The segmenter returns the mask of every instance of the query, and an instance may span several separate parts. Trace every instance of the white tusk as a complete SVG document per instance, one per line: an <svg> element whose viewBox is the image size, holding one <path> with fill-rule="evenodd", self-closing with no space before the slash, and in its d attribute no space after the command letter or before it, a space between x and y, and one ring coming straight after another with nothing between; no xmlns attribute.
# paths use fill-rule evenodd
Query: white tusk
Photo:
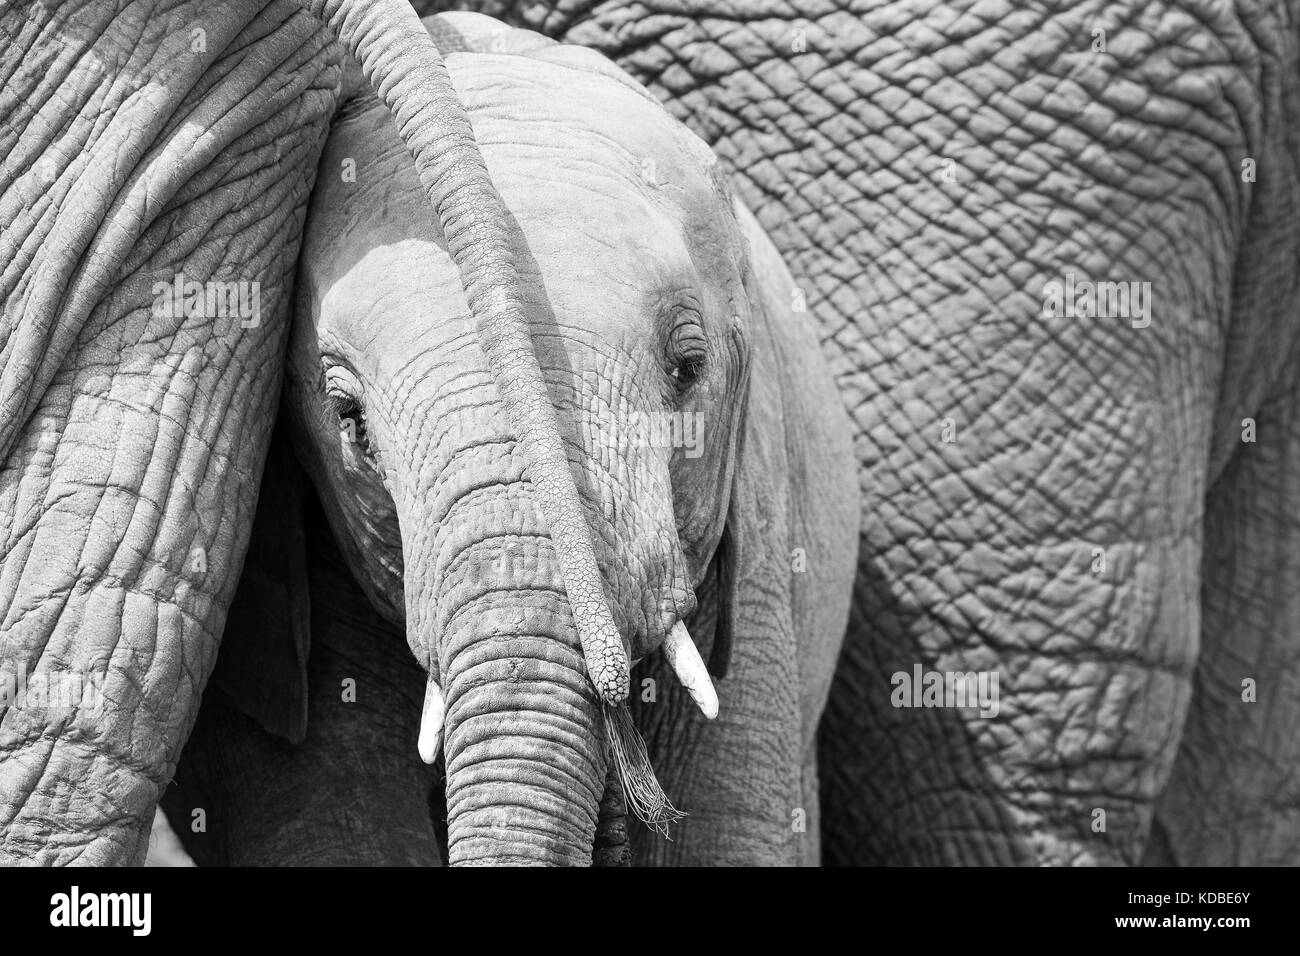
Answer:
<svg viewBox="0 0 1300 956"><path fill-rule="evenodd" d="M717 716L719 707L717 695L702 659L684 623L680 621L675 624L663 645L663 652L676 675L706 717L712 719Z"/></svg>
<svg viewBox="0 0 1300 956"><path fill-rule="evenodd" d="M418 751L424 763L431 765L435 762L440 748L445 710L445 705L442 693L435 680L430 678L427 685L418 740Z"/></svg>

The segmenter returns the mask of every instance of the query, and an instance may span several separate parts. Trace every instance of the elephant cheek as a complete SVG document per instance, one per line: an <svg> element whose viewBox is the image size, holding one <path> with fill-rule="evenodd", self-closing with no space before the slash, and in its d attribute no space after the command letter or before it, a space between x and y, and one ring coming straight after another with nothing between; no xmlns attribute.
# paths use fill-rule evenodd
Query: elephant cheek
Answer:
<svg viewBox="0 0 1300 956"><path fill-rule="evenodd" d="M408 610L412 586L427 592L417 600L424 614L408 614L410 641L421 659L435 661L446 702L445 735L449 860L454 865L590 865L606 762L602 722L549 538L528 524L527 510L519 508L522 486L498 485L498 496L481 491L452 509L453 520L441 522L431 536L429 553L407 567Z"/></svg>

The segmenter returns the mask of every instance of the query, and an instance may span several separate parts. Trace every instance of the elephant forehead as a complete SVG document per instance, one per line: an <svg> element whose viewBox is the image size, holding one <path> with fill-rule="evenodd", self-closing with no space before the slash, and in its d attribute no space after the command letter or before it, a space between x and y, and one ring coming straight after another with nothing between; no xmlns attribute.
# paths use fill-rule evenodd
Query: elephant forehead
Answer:
<svg viewBox="0 0 1300 956"><path fill-rule="evenodd" d="M452 352L468 349L454 364L483 365L470 312L455 266L441 243L421 238L406 238L366 248L322 293L317 321L321 338L345 347L365 373L383 380L408 362L412 354L434 350L447 361ZM660 250L627 248L587 235L578 240L550 241L555 229L539 223L534 231L545 237L517 261L523 280L524 307L537 335L547 337L562 328L561 338L594 347L603 342L608 350L626 347L652 333L671 292L687 287L679 261Z"/></svg>
<svg viewBox="0 0 1300 956"><path fill-rule="evenodd" d="M461 95L477 104L470 115L488 170L509 211L528 258L596 263L617 275L641 274L649 281L689 282L691 259L700 246L718 245L713 226L724 211L712 177L711 154L691 149L688 136L654 102L611 79L569 69L560 71L588 85L590 97L559 88L556 80L521 74L514 61L527 62L521 57L495 57L508 61L508 77L479 70L457 73L457 83L470 83ZM400 247L404 239L427 240L440 248L439 264L449 261L441 229L411 159L396 134L390 115L373 97L363 97L332 130L323 156L307 229L304 278L321 293L357 261L359 252L385 245Z"/></svg>
<svg viewBox="0 0 1300 956"><path fill-rule="evenodd" d="M491 54L463 54L449 58L449 69L469 112L475 135L491 167L494 156L517 163L522 153L543 161L543 165L528 164L539 177L549 168L586 177L626 183L627 187L675 209L688 205L681 197L702 201L714 190L711 174L715 159L706 146L637 86L600 73L528 57Z"/></svg>

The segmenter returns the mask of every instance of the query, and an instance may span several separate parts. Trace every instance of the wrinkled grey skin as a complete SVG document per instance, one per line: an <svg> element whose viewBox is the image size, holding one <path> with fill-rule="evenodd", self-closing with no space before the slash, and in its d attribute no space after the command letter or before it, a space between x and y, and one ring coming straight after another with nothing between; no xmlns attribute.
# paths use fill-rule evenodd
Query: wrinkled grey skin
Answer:
<svg viewBox="0 0 1300 956"><path fill-rule="evenodd" d="M113 864L143 861L157 802L192 726L241 565L282 376L289 287L317 159L338 94L345 48L384 96L415 159L423 192L444 222L480 326L519 326L517 278L501 251L502 213L438 54L410 8L397 0L295 3L237 0L225 4L51 3L0 6L0 143L0 572L0 661L9 676L98 681L99 694L57 707L32 695L0 705L0 862ZM176 312L159 307L176 275L191 283L238 283L245 312L216 301ZM548 504L552 515L574 509L563 499Z"/></svg>
<svg viewBox="0 0 1300 956"><path fill-rule="evenodd" d="M854 420L864 512L852 627L822 728L823 836L829 862L1012 863L1139 863L1154 826L1159 859L1185 864L1274 863L1300 860L1300 695L1297 496L1296 324L1300 214L1300 76L1297 2L946 3L932 0L850 3L582 0L480 3L485 12L606 53L712 146L790 268L820 326L823 346ZM996 670L1000 676L999 716L890 706L890 675L917 665L944 670ZM1096 280L1150 282L1155 308L1145 329L1125 319L1045 318L1043 287L1070 272ZM1257 442L1242 442L1243 418L1256 420ZM1245 678L1257 681L1258 703L1242 701ZM1093 52L1097 28L1105 30L1106 52Z"/></svg>
<svg viewBox="0 0 1300 956"><path fill-rule="evenodd" d="M449 54L447 62L493 178L513 216L512 249L524 280L533 339L562 427L618 626L642 664L633 679L636 714L668 797L687 814L668 842L632 823L637 863L805 863L819 860L814 735L847 618L858 508L845 416L805 317L790 311L789 275L759 227L729 196L708 148L669 119L655 101L600 57L472 16L449 19L471 52ZM380 613L397 626L446 697L447 839L450 863L589 864L607 765L603 722L519 450L503 421L438 224L423 209L412 166L380 105L363 89L332 127L307 222L285 403L297 447L354 576ZM706 722L655 652L677 620L685 618L704 656L727 664L717 720ZM703 415L698 457L639 432L635 415ZM715 634L719 610L730 616L728 655ZM387 744L415 751L415 731ZM309 691L308 744L319 708ZM734 576L719 572L719 551L734 563Z"/></svg>

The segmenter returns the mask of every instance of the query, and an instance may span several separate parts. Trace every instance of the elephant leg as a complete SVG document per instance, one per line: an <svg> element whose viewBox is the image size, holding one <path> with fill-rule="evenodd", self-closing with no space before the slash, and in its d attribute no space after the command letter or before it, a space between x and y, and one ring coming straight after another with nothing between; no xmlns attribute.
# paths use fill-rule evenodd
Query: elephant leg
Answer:
<svg viewBox="0 0 1300 956"><path fill-rule="evenodd" d="M1149 850L1145 862L1187 865L1294 865L1300 863L1300 579L1300 376L1292 365L1291 382L1255 414L1255 442L1243 442L1211 492L1207 504L1202 593L1202 640L1193 699L1173 774L1156 810L1163 839Z"/></svg>
<svg viewBox="0 0 1300 956"><path fill-rule="evenodd" d="M199 865L440 865L442 859L430 814L430 790L441 783L435 770L421 762L416 745L426 678L408 650L402 630L381 620L349 572L318 507L310 508L306 522L312 614L312 640L308 668L308 720L305 740L297 746L269 733L234 706L214 681L205 695L199 720L176 775L179 789L168 794L166 805ZM194 833L190 822L197 808L206 809L207 833Z"/></svg>
<svg viewBox="0 0 1300 956"><path fill-rule="evenodd" d="M287 4L242 2L205 19L195 6L29 4L0 6L1 138L7 143L0 184L5 233L0 298L0 653L7 670L57 679L86 677L98 691L68 708L0 704L0 861L100 864L144 861L155 806L192 725L242 559L282 374L287 280L293 273L301 214L332 104L338 62L319 26Z"/></svg>

